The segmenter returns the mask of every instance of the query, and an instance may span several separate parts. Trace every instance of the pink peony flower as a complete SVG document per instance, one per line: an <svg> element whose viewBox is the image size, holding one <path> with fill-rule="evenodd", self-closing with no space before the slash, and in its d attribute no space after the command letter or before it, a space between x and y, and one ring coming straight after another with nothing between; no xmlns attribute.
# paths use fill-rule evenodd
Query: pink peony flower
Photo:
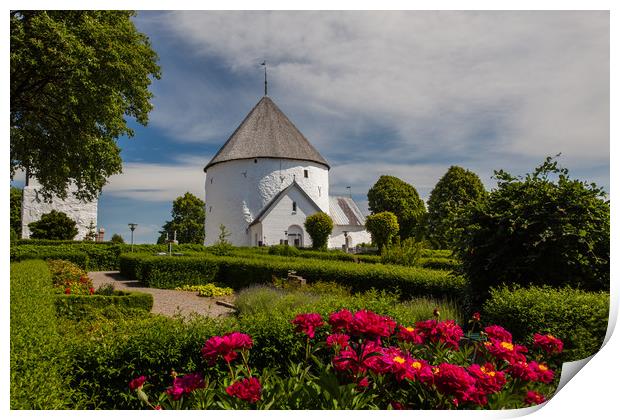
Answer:
<svg viewBox="0 0 620 420"><path fill-rule="evenodd" d="M328 321L332 328L332 332L337 332L348 331L349 325L353 318L353 314L347 309L342 309L342 310L335 312L331 314Z"/></svg>
<svg viewBox="0 0 620 420"><path fill-rule="evenodd" d="M421 321L416 323L416 327L419 331L419 334L424 341L429 341L433 343L440 342L445 343L457 351L459 346L459 340L462 338L463 334L461 327L456 324L454 320L448 320L439 322L433 319L431 320Z"/></svg>
<svg viewBox="0 0 620 420"><path fill-rule="evenodd" d="M172 396L174 400L178 400L185 394L189 394L196 389L205 387L204 377L199 373L193 373L191 374L187 374L183 376L178 376L174 377L173 383L171 387L166 390L166 393Z"/></svg>
<svg viewBox="0 0 620 420"><path fill-rule="evenodd" d="M504 360L511 364L527 360L524 354L528 351L526 347L506 341L501 341L494 339L492 339L483 343L487 351L494 357L499 360Z"/></svg>
<svg viewBox="0 0 620 420"><path fill-rule="evenodd" d="M421 331L415 328L411 327L405 327L401 325L398 330L397 335L398 340L419 345L419 344L423 344L425 338L421 335Z"/></svg>
<svg viewBox="0 0 620 420"><path fill-rule="evenodd" d="M136 378L135 378L129 382L129 387L131 391L133 391L142 387L145 382L147 381L147 377L145 376L140 376Z"/></svg>
<svg viewBox="0 0 620 420"><path fill-rule="evenodd" d="M476 390L476 379L470 375L465 368L459 366L446 363L441 363L436 369L434 376L434 383L439 392L447 396L452 396L454 405L458 405L464 402L473 401Z"/></svg>
<svg viewBox="0 0 620 420"><path fill-rule="evenodd" d="M307 314L299 314L291 321L296 327L296 332L301 332L305 334L312 339L315 335L316 329L324 325L321 315L317 313L309 313Z"/></svg>
<svg viewBox="0 0 620 420"><path fill-rule="evenodd" d="M496 325L484 327L484 331L487 335L490 340L495 340L507 342L512 342L512 337L511 333L506 330L502 327Z"/></svg>
<svg viewBox="0 0 620 420"><path fill-rule="evenodd" d="M327 346L328 346L332 348L338 346L339 349L344 349L348 347L349 345L349 341L350 337L348 335L339 333L335 333L328 336L326 342Z"/></svg>
<svg viewBox="0 0 620 420"><path fill-rule="evenodd" d="M470 375L476 379L476 392L472 396L472 401L477 404L482 406L486 405L488 401L487 396L491 394L499 392L503 388L506 383L505 373L496 370L490 363L486 363L483 367L476 364L471 365L467 370Z"/></svg>
<svg viewBox="0 0 620 420"><path fill-rule="evenodd" d="M246 378L236 382L226 388L226 393L229 395L250 403L254 403L258 402L261 398L261 385L259 380L254 377Z"/></svg>
<svg viewBox="0 0 620 420"><path fill-rule="evenodd" d="M542 349L548 354L560 354L563 350L563 342L559 339L550 334L544 335L538 333L533 334L533 347Z"/></svg>
<svg viewBox="0 0 620 420"><path fill-rule="evenodd" d="M524 403L531 406L532 405L538 405L543 403L547 400L546 399L543 395L535 391L533 391L529 390L526 394L524 398Z"/></svg>
<svg viewBox="0 0 620 420"><path fill-rule="evenodd" d="M203 357L212 365L216 363L219 356L220 356L228 363L234 361L238 356L237 351L250 349L253 345L253 341L249 335L237 332L233 332L222 336L213 336L206 341L201 351Z"/></svg>
<svg viewBox="0 0 620 420"><path fill-rule="evenodd" d="M363 336L372 339L378 339L381 337L389 337L394 331L396 324L391 318L379 315L371 311L363 309L355 313L352 320L349 325L349 331L352 335Z"/></svg>

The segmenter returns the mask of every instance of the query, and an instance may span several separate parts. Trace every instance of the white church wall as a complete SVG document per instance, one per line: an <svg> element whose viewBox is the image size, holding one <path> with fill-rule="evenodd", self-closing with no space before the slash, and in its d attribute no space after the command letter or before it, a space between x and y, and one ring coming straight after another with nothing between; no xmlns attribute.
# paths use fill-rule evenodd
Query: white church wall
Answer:
<svg viewBox="0 0 620 420"><path fill-rule="evenodd" d="M70 187L67 198L62 200L55 196L52 198L51 202L47 202L38 194L39 186L35 185L30 185L23 188L22 215L22 238L26 239L30 238L31 232L27 224L40 220L41 216L54 210L65 213L69 217L75 221L78 233L74 239L79 240L83 239L88 232L91 221L96 228L97 225L97 217L98 201L86 202L79 200L73 196L72 192L75 191L75 187Z"/></svg>
<svg viewBox="0 0 620 420"><path fill-rule="evenodd" d="M300 246L307 247L312 245L311 239L304 227L304 223L307 217L317 212L315 206L298 190L292 187L271 210L266 216L261 223L262 229L263 240L266 245L277 245L282 240L288 239L290 245L294 245L293 236L286 237L284 232L291 233L296 230L302 234L302 241ZM296 202L296 211L293 213L293 203Z"/></svg>
<svg viewBox="0 0 620 420"><path fill-rule="evenodd" d="M228 240L235 245L244 246L253 244L253 237L247 228L262 209L282 190L291 184L294 179L326 214L329 210L329 188L328 169L324 166L313 162L284 159L258 158L229 161L220 163L207 168L205 180L206 206L205 233L205 244L210 245L217 242L221 223L232 233ZM307 178L303 172L307 170Z"/></svg>
<svg viewBox="0 0 620 420"><path fill-rule="evenodd" d="M335 225L328 241L328 247L333 248L342 249L342 247L345 243L344 231L347 231L347 234L350 238L350 246L353 247L362 243L366 243L367 244L371 242L371 234L365 230L364 226L357 226Z"/></svg>

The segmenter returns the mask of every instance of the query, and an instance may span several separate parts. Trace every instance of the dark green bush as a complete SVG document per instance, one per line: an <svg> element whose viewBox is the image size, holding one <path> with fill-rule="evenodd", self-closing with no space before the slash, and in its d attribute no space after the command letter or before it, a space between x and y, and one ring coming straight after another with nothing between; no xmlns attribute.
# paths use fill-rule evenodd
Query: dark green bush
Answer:
<svg viewBox="0 0 620 420"><path fill-rule="evenodd" d="M323 261L308 259L285 258L265 255L252 258L232 257L221 257L209 255L174 257L144 256L129 256L124 253L121 257L121 273L128 278L138 278L150 286L172 288L190 284L220 283L238 290L253 284L266 284L272 282L272 277L286 277L289 270L295 271L310 282L329 281L352 287L353 291L361 291L373 288L392 291L398 290L403 297L422 296L447 297L457 296L462 297L467 293L467 283L463 278L451 275L447 272L420 268L378 264L360 264L336 261ZM139 263L140 273L135 273L135 267Z"/></svg>
<svg viewBox="0 0 620 420"><path fill-rule="evenodd" d="M299 256L301 251L297 248L293 246L285 245L274 245L269 247L269 251L268 253L269 255L292 256Z"/></svg>
<svg viewBox="0 0 620 420"><path fill-rule="evenodd" d="M312 249L327 249L328 240L333 228L333 222L329 215L323 212L319 212L307 217L304 223L305 228L312 240Z"/></svg>
<svg viewBox="0 0 620 420"><path fill-rule="evenodd" d="M36 259L47 260L54 259L70 261L77 265L81 268L87 270L89 265L89 255L69 246L64 245L52 246L40 246L24 245L22 246L15 246L10 248L10 257L11 261L20 261Z"/></svg>
<svg viewBox="0 0 620 420"><path fill-rule="evenodd" d="M32 222L28 225L31 232L30 236L34 239L68 240L74 239L78 232L76 222L64 213L52 209L50 212L42 215L38 221Z"/></svg>
<svg viewBox="0 0 620 420"><path fill-rule="evenodd" d="M11 264L10 273L10 380L11 386L10 405L11 409L53 409L76 408L71 402L74 393L69 389L67 381L67 370L69 353L65 349L57 330L54 303L56 297L52 287L52 281L46 263L42 261L27 261Z"/></svg>
<svg viewBox="0 0 620 420"><path fill-rule="evenodd" d="M459 268L460 264L458 260L450 258L436 257L432 257L428 258L420 258L418 262L421 267L430 269L447 270L455 270Z"/></svg>
<svg viewBox="0 0 620 420"><path fill-rule="evenodd" d="M609 294L604 292L584 292L569 288L555 289L547 287L516 288L512 290L505 287L491 291L491 297L485 303L483 309L484 322L498 324L512 332L516 340L529 340L534 332L549 333L563 340L565 344L564 361L578 360L593 355L601 346L607 330L609 311Z"/></svg>
<svg viewBox="0 0 620 420"><path fill-rule="evenodd" d="M122 309L138 309L150 312L153 305L153 298L151 294L138 292L130 292L116 291L109 295L94 294L92 295L58 295L55 302L57 315L77 319L82 319L89 314L91 309L95 308L100 309L112 305L117 306Z"/></svg>

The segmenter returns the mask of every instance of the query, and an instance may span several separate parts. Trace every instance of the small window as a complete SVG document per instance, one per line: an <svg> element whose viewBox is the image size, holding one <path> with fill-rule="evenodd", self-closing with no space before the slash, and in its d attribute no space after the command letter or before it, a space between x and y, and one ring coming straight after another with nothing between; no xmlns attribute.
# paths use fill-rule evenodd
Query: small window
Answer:
<svg viewBox="0 0 620 420"><path fill-rule="evenodd" d="M209 212L213 211L212 210L212 206L209 206Z"/></svg>
<svg viewBox="0 0 620 420"><path fill-rule="evenodd" d="M304 178L308 178L308 170L306 170L308 169L304 170Z"/></svg>
<svg viewBox="0 0 620 420"><path fill-rule="evenodd" d="M254 163L257 163L257 159L254 159Z"/></svg>
<svg viewBox="0 0 620 420"><path fill-rule="evenodd" d="M211 184L213 184L213 178L211 178L210 181Z"/></svg>
<svg viewBox="0 0 620 420"><path fill-rule="evenodd" d="M293 213L295 213L297 209L297 205L296 202L293 202L292 205L292 209Z"/></svg>
<svg viewBox="0 0 620 420"><path fill-rule="evenodd" d="M318 186L318 192L319 198L321 195L321 188L322 187Z"/></svg>

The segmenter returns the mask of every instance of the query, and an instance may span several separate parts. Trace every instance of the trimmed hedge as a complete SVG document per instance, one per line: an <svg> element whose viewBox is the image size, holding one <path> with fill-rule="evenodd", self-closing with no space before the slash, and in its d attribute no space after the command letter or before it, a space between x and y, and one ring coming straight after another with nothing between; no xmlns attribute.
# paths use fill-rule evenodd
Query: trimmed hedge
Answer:
<svg viewBox="0 0 620 420"><path fill-rule="evenodd" d="M209 255L172 257L122 254L120 258L121 262L121 274L127 277L141 280L150 287L173 288L188 285L212 283L220 283L238 290L253 284L266 284L272 282L272 277L286 277L290 269L311 282L318 281L331 281L352 287L353 291L364 291L372 288L392 291L399 290L402 297L423 296L443 297L466 296L468 285L464 278L452 275L448 272L444 271L379 264L358 264L354 263L305 259L289 259L273 256L266 256L251 258L232 257L221 257Z"/></svg>
<svg viewBox="0 0 620 420"><path fill-rule="evenodd" d="M528 340L536 332L549 333L563 340L565 344L564 361L578 360L591 356L600 349L607 330L609 311L609 292L586 292L570 288L554 289L550 287L511 288L503 288L491 290L491 297L484 303L483 314L485 323L493 323L501 325L513 333L516 340Z"/></svg>
<svg viewBox="0 0 620 420"><path fill-rule="evenodd" d="M89 265L89 257L86 253L60 245L55 247L43 246L32 246L28 245L24 246L11 247L10 252L10 258L12 262L16 262L28 260L48 260L53 259L69 261L77 265L82 269L87 270Z"/></svg>
<svg viewBox="0 0 620 420"><path fill-rule="evenodd" d="M56 319L54 305L55 295L50 274L46 263L42 261L11 263L10 273L10 409L53 409L76 408L71 402L72 392L69 388L67 381L68 354L56 328Z"/></svg>
<svg viewBox="0 0 620 420"><path fill-rule="evenodd" d="M454 259L441 257L430 257L428 258L419 258L418 264L422 267L431 269L446 270L455 270L460 267L459 261Z"/></svg>
<svg viewBox="0 0 620 420"><path fill-rule="evenodd" d="M55 302L56 314L62 316L74 319L80 319L89 314L92 309L99 309L114 305L121 309L138 309L150 312L153 305L153 296L147 293L137 292L114 291L113 295L103 295L99 294L89 295L58 295Z"/></svg>

